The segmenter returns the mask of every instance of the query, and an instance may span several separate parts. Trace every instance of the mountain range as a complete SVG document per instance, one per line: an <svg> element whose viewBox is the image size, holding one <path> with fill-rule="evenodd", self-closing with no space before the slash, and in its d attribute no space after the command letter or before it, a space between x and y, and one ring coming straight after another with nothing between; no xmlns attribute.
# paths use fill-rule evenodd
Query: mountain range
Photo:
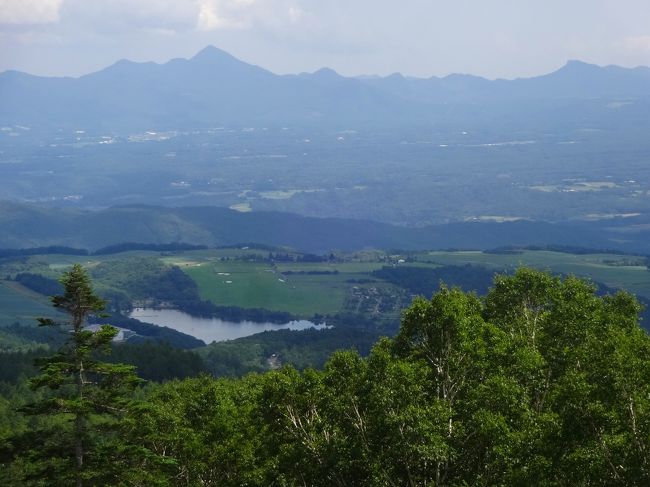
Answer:
<svg viewBox="0 0 650 487"><path fill-rule="evenodd" d="M346 78L327 68L311 73L279 75L239 60L211 45L190 59L175 59L163 64L120 61L100 71L77 78L50 78L9 71L0 74L0 124L27 126L37 130L79 129L125 133L130 131L193 128L220 126L276 125L295 124L347 128L358 126L392 127L408 125L439 126L485 124L519 127L523 123L535 123L536 127L561 123L598 125L620 115L631 123L645 120L650 109L650 68L600 67L573 60L555 72L534 78L507 80L489 80L475 76L454 74L441 78L418 79L395 74L385 77Z"/></svg>

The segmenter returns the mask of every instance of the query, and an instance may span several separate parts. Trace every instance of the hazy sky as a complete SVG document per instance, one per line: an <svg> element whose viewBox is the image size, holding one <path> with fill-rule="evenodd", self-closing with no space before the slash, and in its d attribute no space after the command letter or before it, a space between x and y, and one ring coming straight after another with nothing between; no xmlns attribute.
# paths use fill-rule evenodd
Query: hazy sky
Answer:
<svg viewBox="0 0 650 487"><path fill-rule="evenodd" d="M402 73L422 77L460 72L495 78L538 75L556 69L571 58L602 65L615 64L626 66L650 65L650 0L216 0L0 0L0 71L15 69L42 75L80 75L100 69L120 59L163 62L175 57L190 57L208 44L213 44L244 60L278 73L296 73L328 66L345 75Z"/></svg>

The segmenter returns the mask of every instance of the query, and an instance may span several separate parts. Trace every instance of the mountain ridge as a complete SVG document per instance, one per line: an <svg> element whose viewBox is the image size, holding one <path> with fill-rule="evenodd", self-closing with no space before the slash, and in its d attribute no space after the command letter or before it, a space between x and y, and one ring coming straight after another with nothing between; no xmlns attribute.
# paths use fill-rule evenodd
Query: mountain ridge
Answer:
<svg viewBox="0 0 650 487"><path fill-rule="evenodd" d="M497 77L493 79L483 76L466 72L452 72L444 75L420 76L415 76L397 71L385 76L374 74L364 74L352 76L342 76L333 68L326 66L319 68L312 72L285 73L279 74L261 66L253 64L238 58L226 51L213 45L209 44L189 58L171 58L165 62L145 61L134 61L126 58L122 58L96 71L92 71L78 76L63 75L59 76L44 76L14 69L10 69L0 72L0 76L9 73L19 73L33 77L49 79L79 79L105 70L117 65L125 63L136 65L149 65L162 66L180 61L221 61L227 59L258 68L278 76L295 76L316 74L320 71L328 71L349 79L384 79L398 76L408 80L420 80L443 79L450 77L470 77L490 81L514 81L538 78L554 74L575 66L589 67L604 70L643 71L650 75L650 66L642 65L631 67L624 67L616 64L600 65L576 59L569 59L560 67L552 71L529 76L517 76L510 78Z"/></svg>
<svg viewBox="0 0 650 487"><path fill-rule="evenodd" d="M567 105L566 100L575 100L600 120L607 120L608 112L601 106L591 107L594 99L633 99L650 100L650 69L601 67L573 60L557 71L537 77L508 80L491 80L471 75L453 74L440 78L410 78L397 73L384 77L345 77L330 68L322 68L312 73L277 75L261 67L244 62L213 46L208 46L190 59L176 58L162 64L121 60L102 70L76 78L63 77L51 78L34 76L14 71L0 73L0 125L20 125L49 130L80 128L129 132L153 129L189 128L230 125L308 125L336 127L369 126L392 127L406 125L428 126L453 123L460 126L475 121L477 104L484 106L495 120L501 118L514 127L521 125L520 101L530 101L529 112L539 111L547 116L548 100L560 103L556 109L560 121L566 118L563 110L575 110L575 104Z"/></svg>
<svg viewBox="0 0 650 487"><path fill-rule="evenodd" d="M366 220L339 218L319 218L272 211L241 213L226 208L209 206L185 207L164 207L140 204L115 206L99 210L48 207L0 200L0 248L24 248L56 245L94 250L127 241L148 244L163 244L182 242L211 246L236 244L242 242L291 247L301 251L324 253L333 250L357 250L372 248L413 250L420 249L473 249L484 250L506 246L547 245L577 246L635 252L650 254L649 231L638 232L624 244L618 241L621 235L616 233L616 222L574 222L554 223L526 220L500 223L480 222L460 222L413 228ZM644 219L638 219L624 224L647 223Z"/></svg>

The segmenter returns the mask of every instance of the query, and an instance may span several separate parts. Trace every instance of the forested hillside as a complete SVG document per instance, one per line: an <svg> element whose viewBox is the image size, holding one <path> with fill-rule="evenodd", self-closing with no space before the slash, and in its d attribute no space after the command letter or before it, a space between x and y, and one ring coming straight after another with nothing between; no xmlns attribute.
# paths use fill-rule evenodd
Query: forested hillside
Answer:
<svg viewBox="0 0 650 487"><path fill-rule="evenodd" d="M216 379L206 376L143 386L121 404L119 414L109 416L98 410L90 414L85 446L88 462L74 470L74 453L56 440L75 436L70 411L28 418L23 413L26 404L57 399L64 391L52 389L32 391L23 384L4 385L0 408L0 482L4 485L69 485L63 480L80 472L86 485L296 485L558 485L647 485L650 481L650 338L637 322L641 306L626 292L598 297L594 286L575 277L561 278L529 269L521 269L511 276L497 276L485 298L444 286L431 299L417 298L404 314L396 338L378 340L367 358L346 350L335 353L320 370L297 371L291 367L237 379Z"/></svg>
<svg viewBox="0 0 650 487"><path fill-rule="evenodd" d="M204 246L227 246L250 242L275 247L287 246L305 252L325 253L335 249L354 251L370 247L386 249L489 249L506 246L531 246L588 247L594 249L650 253L648 241L648 217L639 215L621 220L558 222L520 220L510 221L468 221L409 228L372 221L338 218L316 218L278 212L240 212L220 207L189 207L173 208L153 206L119 206L96 210L53 208L0 201L0 223L4 231L0 236L0 255L20 255L20 250L46 253L49 245L50 252L103 255L124 249L179 250L195 247L181 242L190 242ZM625 242L619 239L622 232L627 233ZM132 245L124 242L140 242Z"/></svg>

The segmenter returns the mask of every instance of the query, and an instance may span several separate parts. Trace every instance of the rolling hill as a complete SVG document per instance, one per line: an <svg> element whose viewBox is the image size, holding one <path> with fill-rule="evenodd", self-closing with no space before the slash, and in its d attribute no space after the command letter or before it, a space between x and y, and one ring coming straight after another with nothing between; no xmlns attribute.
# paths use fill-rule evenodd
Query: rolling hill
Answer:
<svg viewBox="0 0 650 487"><path fill-rule="evenodd" d="M278 212L257 212L243 213L220 207L180 207L174 208L138 205L113 207L100 210L65 209L5 202L0 202L0 248L21 248L60 245L93 250L122 242L156 243L184 242L212 246L252 242L275 246L288 246L302 251L323 253L334 249L357 250L365 248L402 249L489 249L502 246L557 245L585 247L644 253L650 253L650 240L643 217L627 220L624 227L612 221L553 223L525 220L509 222L460 222L415 228L403 227L371 221L334 218L317 218Z"/></svg>

